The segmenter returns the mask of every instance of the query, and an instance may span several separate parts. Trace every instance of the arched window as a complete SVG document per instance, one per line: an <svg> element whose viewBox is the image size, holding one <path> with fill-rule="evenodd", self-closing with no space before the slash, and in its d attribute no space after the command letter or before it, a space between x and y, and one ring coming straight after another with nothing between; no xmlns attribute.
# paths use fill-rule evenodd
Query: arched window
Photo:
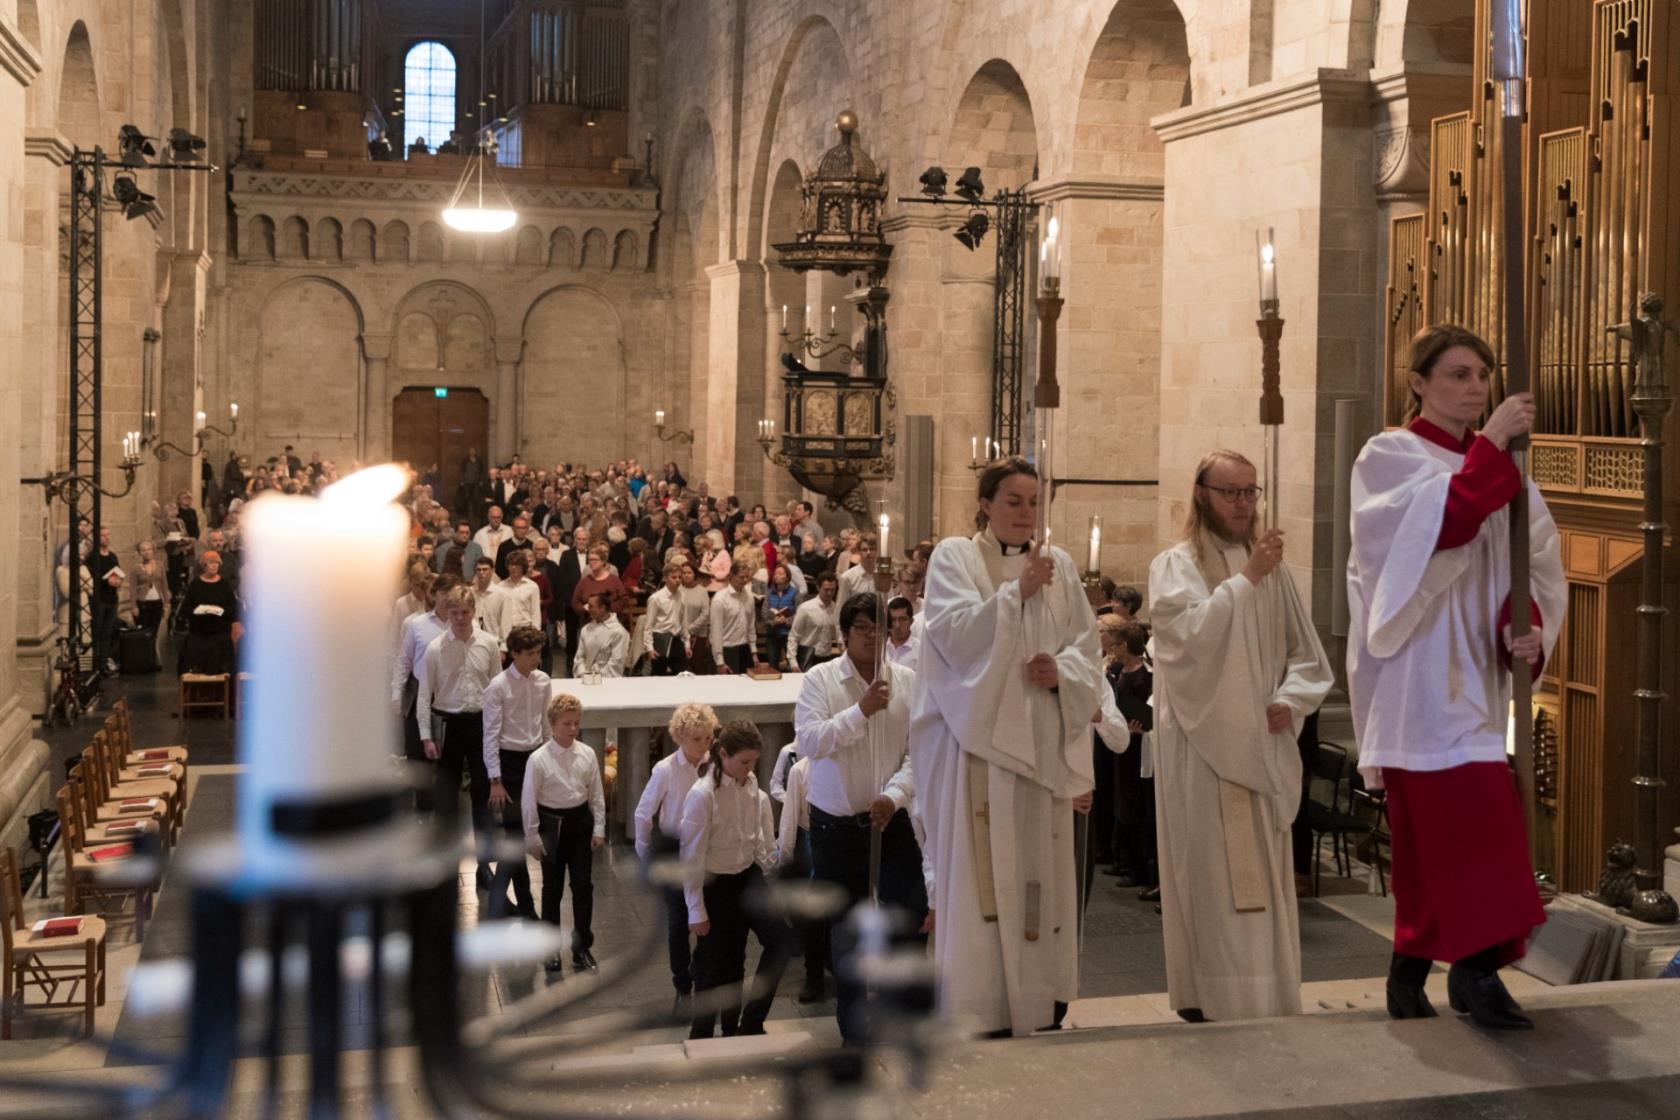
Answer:
<svg viewBox="0 0 1680 1120"><path fill-rule="evenodd" d="M413 46L406 55L404 66L404 147L409 147L423 137L433 152L448 139L456 126L457 65L453 53L439 41L423 41Z"/></svg>

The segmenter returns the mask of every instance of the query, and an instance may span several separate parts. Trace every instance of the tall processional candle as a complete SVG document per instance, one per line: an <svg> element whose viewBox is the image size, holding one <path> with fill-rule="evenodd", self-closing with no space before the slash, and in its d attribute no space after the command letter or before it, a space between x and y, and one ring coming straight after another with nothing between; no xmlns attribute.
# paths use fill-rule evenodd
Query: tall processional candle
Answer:
<svg viewBox="0 0 1680 1120"><path fill-rule="evenodd" d="M1284 411L1280 377L1280 343L1283 324L1279 311L1276 258L1272 231L1269 227L1263 234L1257 232L1260 292L1260 313L1257 326L1262 344L1262 391L1260 399L1259 418L1263 433L1262 480L1263 495L1260 516L1262 527L1268 530L1277 528L1279 519L1280 455L1280 437Z"/></svg>
<svg viewBox="0 0 1680 1120"><path fill-rule="evenodd" d="M662 428L664 425L665 415L664 411L661 409L656 411L656 427Z"/></svg>
<svg viewBox="0 0 1680 1120"><path fill-rule="evenodd" d="M254 863L278 865L295 854L299 841L325 839L382 821L390 815L395 789L390 757L401 752L398 728L389 711L389 614L397 597L408 539L408 514L395 503L407 483L402 468L388 464L357 471L315 497L265 495L242 510L246 636L241 645L241 668L251 675L243 693L249 706L239 723L239 756L245 770L238 787L238 832L243 850Z"/></svg>
<svg viewBox="0 0 1680 1120"><path fill-rule="evenodd" d="M1090 520L1089 538L1086 571L1092 573L1099 571L1100 561L1101 519L1100 515L1093 515Z"/></svg>

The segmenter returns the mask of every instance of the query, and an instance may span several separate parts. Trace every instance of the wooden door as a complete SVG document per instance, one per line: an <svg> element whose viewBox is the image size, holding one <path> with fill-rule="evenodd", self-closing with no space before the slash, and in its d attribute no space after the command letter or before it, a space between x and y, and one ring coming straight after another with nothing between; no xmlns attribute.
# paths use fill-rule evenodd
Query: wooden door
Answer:
<svg viewBox="0 0 1680 1120"><path fill-rule="evenodd" d="M450 389L441 397L433 387L412 387L404 389L393 401L393 459L407 461L422 475L434 464L438 466L443 485L434 497L448 507L453 518L468 512L456 508L460 465L469 449L477 449L481 461L488 462L489 401L478 389Z"/></svg>

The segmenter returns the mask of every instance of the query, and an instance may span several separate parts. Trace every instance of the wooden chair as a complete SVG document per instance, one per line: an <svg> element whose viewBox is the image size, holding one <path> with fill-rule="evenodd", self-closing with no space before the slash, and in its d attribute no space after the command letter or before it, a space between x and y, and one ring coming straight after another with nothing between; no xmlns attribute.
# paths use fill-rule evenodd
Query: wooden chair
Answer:
<svg viewBox="0 0 1680 1120"><path fill-rule="evenodd" d="M160 805L156 811L141 815L142 810L135 810L135 815L98 820L92 816L79 764L71 772L65 787L71 794L70 803L75 819L73 824L87 844L103 844L131 841L148 836L156 836L165 841L169 834L163 827L168 808ZM61 824L61 832L67 835L70 826Z"/></svg>
<svg viewBox="0 0 1680 1120"><path fill-rule="evenodd" d="M170 803L176 831L184 817L186 798L186 771L182 764L166 761L144 762L132 765L124 765L123 756L105 732L95 734L92 748L104 768L107 781L113 786L131 785L135 783L166 782L171 783Z"/></svg>
<svg viewBox="0 0 1680 1120"><path fill-rule="evenodd" d="M1372 824L1354 813L1352 801L1354 772L1350 764L1347 751L1335 744L1319 742L1313 756L1311 777L1329 783L1330 798L1328 804L1310 795L1306 807L1308 823L1314 837L1313 868L1313 896L1318 898L1321 875L1320 855L1324 838L1329 835L1339 876L1346 877L1351 874L1348 837L1366 835L1372 831Z"/></svg>
<svg viewBox="0 0 1680 1120"><path fill-rule="evenodd" d="M131 713L125 699L119 699L113 704L105 725L106 733L113 741L125 765L133 765L162 761L176 762L185 767L189 760L189 751L185 745L172 745L138 748L134 745Z"/></svg>
<svg viewBox="0 0 1680 1120"><path fill-rule="evenodd" d="M62 846L65 862L65 906L70 912L85 912L89 909L112 904L120 909L126 904L132 907L134 939L139 942L143 937L145 923L150 916L156 882L111 882L101 875L102 870L132 856L133 852L105 854L102 850L120 847L118 843L93 843L81 832L72 802L73 792L67 787L59 790L58 807L64 827Z"/></svg>
<svg viewBox="0 0 1680 1120"><path fill-rule="evenodd" d="M164 839L172 847L180 828L173 801L175 789L170 782L133 782L112 784L107 773L91 746L83 751L82 760L72 772L73 778L79 770L80 781L85 784L84 804L88 810L87 819L92 823L138 817L155 817L165 830Z"/></svg>
<svg viewBox="0 0 1680 1120"><path fill-rule="evenodd" d="M95 1009L105 1003L106 923L99 916L82 915L76 932L52 937L38 932L25 919L21 886L14 851L8 846L0 850L0 937L4 954L0 964L4 987L0 995L0 1039L11 1039L14 1014L25 1009L56 1009L83 1008L85 1033L93 1033ZM42 989L44 1002L29 1005L24 997L30 987ZM69 988L66 998L59 999L60 988Z"/></svg>
<svg viewBox="0 0 1680 1120"><path fill-rule="evenodd" d="M223 719L229 718L230 684L230 674L205 674L183 673L180 677L179 707L182 717L186 717L191 710L202 709L217 711Z"/></svg>

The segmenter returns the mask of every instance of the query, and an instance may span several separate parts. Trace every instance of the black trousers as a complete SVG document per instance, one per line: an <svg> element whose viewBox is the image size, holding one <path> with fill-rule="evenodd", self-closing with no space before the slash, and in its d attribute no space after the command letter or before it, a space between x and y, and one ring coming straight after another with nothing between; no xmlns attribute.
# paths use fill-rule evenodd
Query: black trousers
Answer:
<svg viewBox="0 0 1680 1120"><path fill-rule="evenodd" d="M137 623L140 628L146 630L155 637L162 623L164 608L163 599L141 600L137 606Z"/></svg>
<svg viewBox="0 0 1680 1120"><path fill-rule="evenodd" d="M1116 800L1115 767L1113 761L1115 757L1094 732L1091 737L1095 780L1092 808L1089 817L1089 842L1092 858L1099 863L1111 862L1115 859L1114 844L1116 821L1115 804Z"/></svg>
<svg viewBox="0 0 1680 1120"><path fill-rule="evenodd" d="M767 631L768 656L770 663L774 668L781 669L786 659L789 637L787 630L770 627Z"/></svg>
<svg viewBox="0 0 1680 1120"><path fill-rule="evenodd" d="M593 812L587 803L570 809L553 809L539 805L539 832L544 850L541 919L556 926L560 923L560 905L569 873L571 879L573 911L573 935L572 950L574 954L592 948L592 861Z"/></svg>
<svg viewBox="0 0 1680 1120"><path fill-rule="evenodd" d="M411 673L405 685L400 706L405 758L414 766L434 767L434 762L426 757L418 721L416 700L419 683ZM414 792L414 806L418 814L430 814L435 806L434 787L436 776L435 771L425 783L416 786Z"/></svg>
<svg viewBox="0 0 1680 1120"><path fill-rule="evenodd" d="M830 956L830 932L828 922L805 922L803 929L797 931L802 945L806 985L815 989L821 985L826 970L833 971ZM795 857L787 872L789 878L797 880L810 879L812 875L811 839L808 829L797 828Z"/></svg>
<svg viewBox="0 0 1680 1120"><path fill-rule="evenodd" d="M523 852L523 830L521 808L524 777L532 752L499 750L502 785L511 802L498 813L502 835L520 842L521 855L516 859L498 860L489 901L489 912L492 919L505 917L509 908L507 892L510 881L514 894L513 905L520 914L528 915L535 912L528 867Z"/></svg>
<svg viewBox="0 0 1680 1120"><path fill-rule="evenodd" d="M1153 778L1141 778L1141 747L1136 741L1124 754L1112 757L1111 772L1114 784L1113 814L1114 818L1114 862L1139 883L1152 886L1158 882L1157 836ZM1094 813L1092 827L1096 828Z"/></svg>
<svg viewBox="0 0 1680 1120"><path fill-rule="evenodd" d="M655 634L655 652L652 658L652 675L659 677L677 676L686 665L686 657L680 635L672 635L668 654L662 657L657 654L660 635Z"/></svg>
<svg viewBox="0 0 1680 1120"><path fill-rule="evenodd" d="M760 1034L788 959L790 931L784 919L768 911L764 875L755 863L737 874L710 876L702 891L711 928L694 949L695 993L728 987L736 989L736 1000L720 1013L696 1014L691 1027L690 1038L710 1038L718 1025L725 1038L739 1033ZM763 947L754 982L764 989L742 1008L738 991L744 979L747 938L750 932Z"/></svg>
<svg viewBox="0 0 1680 1120"><path fill-rule="evenodd" d="M689 995L694 989L694 969L687 906L683 889L679 887L665 887L662 892L667 922L668 955L673 985L678 994ZM680 850L680 839L664 834L656 824L653 833L651 847L651 858L676 858Z"/></svg>
<svg viewBox="0 0 1680 1120"><path fill-rule="evenodd" d="M906 811L898 810L883 833L879 888L881 905L895 911L901 927L895 941L925 941L925 936L917 932L925 920L928 907L921 853ZM866 900L868 893L870 827L868 813L840 818L811 805L809 813L814 878L840 885L847 893L852 907ZM830 932L837 982L837 1019L843 1039L850 1042L867 1040L872 1025L863 987L856 980L851 958L855 941L846 913L831 919Z"/></svg>
<svg viewBox="0 0 1680 1120"><path fill-rule="evenodd" d="M102 602L95 598L92 604L92 632L93 654L98 671L103 672L106 661L116 659L116 636L118 621L118 604Z"/></svg>
<svg viewBox="0 0 1680 1120"><path fill-rule="evenodd" d="M725 647L722 652L724 664L733 672L738 674L744 673L751 668L753 662L751 645L744 645Z"/></svg>
<svg viewBox="0 0 1680 1120"><path fill-rule="evenodd" d="M433 796L440 823L453 830L458 827L460 790L463 773L467 776L473 831L480 855L479 865L486 867L483 853L485 841L493 834L488 805L489 781L482 753L483 724L481 711L442 713L443 735L434 775Z"/></svg>

